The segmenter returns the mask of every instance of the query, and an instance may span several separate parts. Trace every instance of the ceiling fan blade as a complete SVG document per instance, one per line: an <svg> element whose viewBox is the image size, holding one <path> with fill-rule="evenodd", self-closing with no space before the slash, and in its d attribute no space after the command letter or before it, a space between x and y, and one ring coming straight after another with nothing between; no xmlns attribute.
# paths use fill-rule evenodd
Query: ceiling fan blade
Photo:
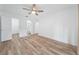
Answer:
<svg viewBox="0 0 79 59"><path fill-rule="evenodd" d="M31 10L27 8L23 8L23 10L26 10L31 11Z"/></svg>
<svg viewBox="0 0 79 59"><path fill-rule="evenodd" d="M37 4L33 4L33 7L37 6L35 5Z"/></svg>
<svg viewBox="0 0 79 59"><path fill-rule="evenodd" d="M30 14L31 14L31 12L27 13Z"/></svg>
<svg viewBox="0 0 79 59"><path fill-rule="evenodd" d="M36 13L34 14L38 16L38 14Z"/></svg>
<svg viewBox="0 0 79 59"><path fill-rule="evenodd" d="M29 16L24 16L27 17Z"/></svg>
<svg viewBox="0 0 79 59"><path fill-rule="evenodd" d="M42 10L37 10L37 12L45 12Z"/></svg>

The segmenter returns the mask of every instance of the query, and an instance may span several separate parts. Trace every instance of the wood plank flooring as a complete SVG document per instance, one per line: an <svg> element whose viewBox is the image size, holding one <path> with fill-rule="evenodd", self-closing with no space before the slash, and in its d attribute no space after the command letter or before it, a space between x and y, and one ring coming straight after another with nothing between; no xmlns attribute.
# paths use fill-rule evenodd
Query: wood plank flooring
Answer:
<svg viewBox="0 0 79 59"><path fill-rule="evenodd" d="M49 39L42 36L37 35L33 35L27 38L28 37L25 37L16 39L12 39L8 41L2 42L0 44L0 55L76 55L76 48L70 47L66 45L68 44L64 44L64 43Z"/></svg>

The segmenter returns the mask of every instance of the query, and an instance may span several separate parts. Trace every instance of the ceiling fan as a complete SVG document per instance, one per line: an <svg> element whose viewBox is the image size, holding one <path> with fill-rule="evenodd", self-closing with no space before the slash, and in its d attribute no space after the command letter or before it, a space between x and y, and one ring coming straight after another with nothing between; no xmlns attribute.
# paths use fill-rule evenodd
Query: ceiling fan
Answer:
<svg viewBox="0 0 79 59"><path fill-rule="evenodd" d="M43 12L45 11L38 9L39 8L35 5L37 4L33 4L31 9L25 8L22 9L24 10L31 11L27 14L34 14L38 16L38 13Z"/></svg>

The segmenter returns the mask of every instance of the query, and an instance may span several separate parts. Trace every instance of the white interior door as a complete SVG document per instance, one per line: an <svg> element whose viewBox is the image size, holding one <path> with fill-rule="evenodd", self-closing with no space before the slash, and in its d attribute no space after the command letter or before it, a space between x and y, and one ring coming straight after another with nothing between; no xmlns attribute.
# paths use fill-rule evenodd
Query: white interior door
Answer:
<svg viewBox="0 0 79 59"><path fill-rule="evenodd" d="M12 18L12 34L19 33L19 19Z"/></svg>
<svg viewBox="0 0 79 59"><path fill-rule="evenodd" d="M31 21L29 20L27 20L27 35L29 33L33 33L33 25Z"/></svg>

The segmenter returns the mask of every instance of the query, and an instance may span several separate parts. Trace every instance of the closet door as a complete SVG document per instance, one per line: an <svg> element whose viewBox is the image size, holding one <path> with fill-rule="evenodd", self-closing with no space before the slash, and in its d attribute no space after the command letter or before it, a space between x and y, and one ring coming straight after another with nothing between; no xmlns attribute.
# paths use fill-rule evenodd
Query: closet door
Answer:
<svg viewBox="0 0 79 59"><path fill-rule="evenodd" d="M7 16L1 16L1 41L5 41L11 39L11 18Z"/></svg>

